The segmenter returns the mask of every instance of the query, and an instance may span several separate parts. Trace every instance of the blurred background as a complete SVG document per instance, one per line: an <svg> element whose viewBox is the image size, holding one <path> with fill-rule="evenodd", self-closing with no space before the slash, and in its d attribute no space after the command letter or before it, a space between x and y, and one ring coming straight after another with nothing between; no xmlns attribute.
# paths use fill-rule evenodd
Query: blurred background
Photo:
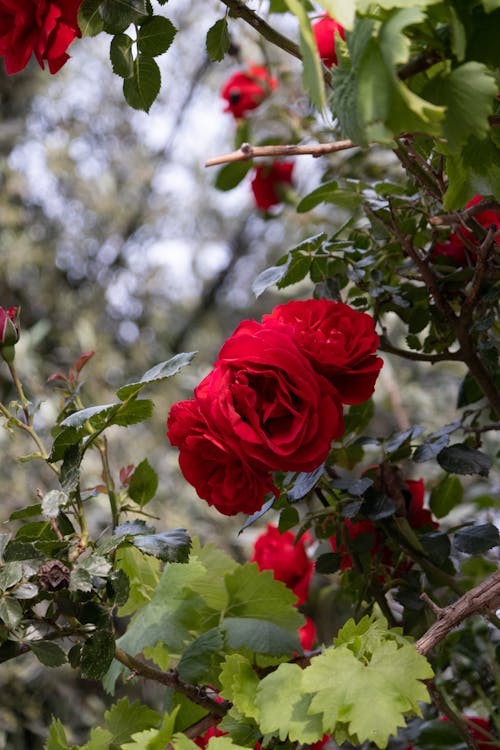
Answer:
<svg viewBox="0 0 500 750"><path fill-rule="evenodd" d="M248 177L233 191L221 192L213 187L218 168L204 168L205 159L234 150L236 126L232 115L224 112L219 89L234 71L248 63L266 64L281 83L271 98L249 115L252 143L268 137L291 143L309 133L312 140L332 140L332 123L314 116L300 86L299 65L275 48L262 49L256 34L242 23L233 23L233 53L217 64L207 60L204 43L206 31L223 13L220 3L173 0L165 9L179 31L171 50L159 59L164 80L160 96L148 115L130 109L123 100L121 79L111 73L108 36L78 40L70 47L71 59L54 78L33 63L12 78L0 71L0 305L21 306L22 334L15 359L29 399L38 406L36 427L49 446L47 429L58 410L59 396L46 380L54 372L67 369L84 351L96 351L83 373L82 398L86 406L111 401L116 388L179 351L199 351L194 363L179 376L150 390L157 408L153 420L126 430L115 427L109 432L110 463L117 478L119 469L146 456L160 477L158 496L147 508L157 517L157 530L183 526L206 541L215 541L242 561L248 558L258 526L237 536L243 519L225 518L198 499L179 473L176 451L165 440L165 422L171 403L191 396L193 388L209 370L222 343L243 318L257 317L288 297L272 288L256 299L250 288L256 275L309 235L339 228L349 214L332 205L299 216L291 205L276 208L276 218L261 215L254 205ZM108 701L97 683L83 683L68 669L49 670L27 657L1 666L0 749L41 748L53 713L72 728L71 742L83 742ZM431 429L455 418L456 389L464 371L454 363L425 367L388 358L377 388L374 433L385 434L418 421ZM4 520L17 508L36 502L37 489L44 493L53 487L53 475L38 462L20 465L15 458L32 450L24 436L1 430L0 496ZM322 176L404 179L391 153L375 149L369 153L343 152L323 160L296 159L295 190L302 197L317 185ZM0 366L0 400L6 404L15 396L5 367ZM87 487L100 483L100 464L87 457L85 467ZM108 523L107 508L96 498L92 520L98 530ZM305 283L286 292L295 299L312 295L312 286ZM294 25L275 15L276 26L296 39ZM137 685L137 695L155 702L154 687Z"/></svg>

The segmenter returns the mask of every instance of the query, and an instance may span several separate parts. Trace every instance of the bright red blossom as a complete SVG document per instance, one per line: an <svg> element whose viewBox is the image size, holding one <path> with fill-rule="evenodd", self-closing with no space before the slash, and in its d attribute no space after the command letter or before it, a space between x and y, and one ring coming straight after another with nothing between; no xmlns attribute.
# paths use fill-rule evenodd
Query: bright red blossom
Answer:
<svg viewBox="0 0 500 750"><path fill-rule="evenodd" d="M343 26L327 15L312 25L312 29L319 55L324 64L330 68L334 65L337 65L337 57L335 49L335 33L338 33L343 40L345 37L345 32Z"/></svg>
<svg viewBox="0 0 500 750"><path fill-rule="evenodd" d="M306 622L298 631L301 645L303 650L308 651L312 650L317 639L316 632L316 628L314 622L310 617L306 617Z"/></svg>
<svg viewBox="0 0 500 750"><path fill-rule="evenodd" d="M383 364L383 360L375 355L379 342L373 319L367 314L353 310L348 305L323 299L291 302L275 307L271 314L263 316L263 324L276 320L293 327L295 341L308 358L315 370L327 378L336 388L343 403L350 404L358 404L369 399L373 392L378 375Z"/></svg>
<svg viewBox="0 0 500 750"><path fill-rule="evenodd" d="M266 212L269 208L282 202L284 186L292 184L292 174L294 166L294 162L275 162L271 164L255 166L254 175L251 184L256 206Z"/></svg>
<svg viewBox="0 0 500 750"><path fill-rule="evenodd" d="M26 66L33 53L43 70L45 60L48 65L50 73L56 73L64 64L69 57L66 50L74 39L81 36L77 21L78 10L82 0L0 0L0 56L4 57L6 74L15 74Z"/></svg>
<svg viewBox="0 0 500 750"><path fill-rule="evenodd" d="M276 526L268 524L265 532L258 537L254 544L254 550L250 562L256 562L260 570L272 570L275 579L282 582L293 591L298 600L297 604L302 604L307 598L310 583L314 568L313 562L308 558L306 545L311 542L311 536L306 533L294 544L295 536L290 530L281 534Z"/></svg>
<svg viewBox="0 0 500 750"><path fill-rule="evenodd" d="M0 347L7 346L13 346L19 339L19 328L16 320L18 309L17 307L11 307L7 309L0 307Z"/></svg>
<svg viewBox="0 0 500 750"><path fill-rule="evenodd" d="M226 112L231 112L236 119L245 117L246 112L257 108L268 95L277 87L278 83L277 79L271 76L265 67L261 66L250 66L247 71L239 71L234 73L221 89L221 97L226 100L227 104L224 110Z"/></svg>

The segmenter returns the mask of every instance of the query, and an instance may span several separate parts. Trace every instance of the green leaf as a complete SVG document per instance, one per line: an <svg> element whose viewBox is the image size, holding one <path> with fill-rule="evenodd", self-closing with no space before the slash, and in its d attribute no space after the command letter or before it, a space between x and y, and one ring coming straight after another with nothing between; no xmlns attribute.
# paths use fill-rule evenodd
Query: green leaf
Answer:
<svg viewBox="0 0 500 750"><path fill-rule="evenodd" d="M469 554L480 554L500 544L500 535L497 527L490 523L487 523L465 528L459 531L454 535L453 542L455 548L462 552Z"/></svg>
<svg viewBox="0 0 500 750"><path fill-rule="evenodd" d="M318 0L318 4L322 7L336 20L346 29L350 30L353 28L356 8L356 3L351 0Z"/></svg>
<svg viewBox="0 0 500 750"><path fill-rule="evenodd" d="M68 745L63 724L60 720L53 718L49 730L47 741L44 746L44 750L71 750L70 746Z"/></svg>
<svg viewBox="0 0 500 750"><path fill-rule="evenodd" d="M39 641L30 641L29 646L31 650L42 664L49 667L57 667L66 663L66 656L62 648L55 643L48 641L41 640Z"/></svg>
<svg viewBox="0 0 500 750"><path fill-rule="evenodd" d="M126 574L129 580L130 589L127 601L117 612L121 618L132 614L149 602L152 596L160 575L160 563L158 559L145 555L136 548L130 547L118 549L116 553L115 562L116 566Z"/></svg>
<svg viewBox="0 0 500 750"><path fill-rule="evenodd" d="M78 10L78 26L83 37L96 35L102 31L104 27L103 19L99 11L99 9L103 2L103 0L83 0L83 1Z"/></svg>
<svg viewBox="0 0 500 750"><path fill-rule="evenodd" d="M259 720L259 711L255 702L256 695L259 684L259 679L250 662L241 654L233 654L226 657L221 670L219 677L222 688L220 692L221 696L231 701L240 713L247 717Z"/></svg>
<svg viewBox="0 0 500 750"><path fill-rule="evenodd" d="M160 714L139 702L130 703L127 697L120 700L105 713L106 727L112 735L112 741L115 745L119 745L131 739L132 735L144 730L152 728L157 726L161 718Z"/></svg>
<svg viewBox="0 0 500 750"><path fill-rule="evenodd" d="M442 450L438 455L437 459L440 466L449 473L453 473L462 475L473 474L478 474L481 476L488 476L492 463L491 459L485 454L479 451L470 447L464 443L457 443Z"/></svg>
<svg viewBox="0 0 500 750"><path fill-rule="evenodd" d="M73 413L67 417L61 422L61 426L74 427L78 428L83 426L87 420L90 420L96 416L102 417L107 415L119 406L119 404L106 404L97 406L89 407Z"/></svg>
<svg viewBox="0 0 500 750"><path fill-rule="evenodd" d="M0 620L6 625L8 629L14 629L18 625L22 618L23 614L22 608L17 600L8 596L5 596L0 599Z"/></svg>
<svg viewBox="0 0 500 750"><path fill-rule="evenodd" d="M168 18L161 16L153 16L144 22L140 27L137 39L137 45L139 52L150 56L155 57L164 53L169 49L178 30Z"/></svg>
<svg viewBox="0 0 500 750"><path fill-rule="evenodd" d="M175 722L179 707L177 706L172 713L168 713L164 714L160 727L153 730L144 730L138 733L134 733L132 737L132 742L123 745L121 750L164 750L171 741L174 731Z"/></svg>
<svg viewBox="0 0 500 750"><path fill-rule="evenodd" d="M185 529L177 529L152 535L136 535L132 537L132 543L139 549L147 554L154 556L165 562L185 563L188 559L191 542L190 538Z"/></svg>
<svg viewBox="0 0 500 750"><path fill-rule="evenodd" d="M4 563L0 568L0 591L5 591L18 583L23 577L23 565L18 561Z"/></svg>
<svg viewBox="0 0 500 750"><path fill-rule="evenodd" d="M418 463L424 462L434 458L448 445L450 438L449 434L439 435L437 439L423 443L423 444L417 447L412 456L412 460Z"/></svg>
<svg viewBox="0 0 500 750"><path fill-rule="evenodd" d="M269 287L276 284L286 275L291 259L289 255L288 261L280 265L267 268L256 277L252 284L252 290L256 297L258 297Z"/></svg>
<svg viewBox="0 0 500 750"><path fill-rule="evenodd" d="M325 465L323 462L318 468L311 472L302 472L298 474L293 484L293 487L286 493L290 502L296 502L306 496L316 485L325 472Z"/></svg>
<svg viewBox="0 0 500 750"><path fill-rule="evenodd" d="M169 667L170 661L170 655L164 643L158 643L151 647L144 647L143 652L145 657L155 663L162 671L166 671Z"/></svg>
<svg viewBox="0 0 500 750"><path fill-rule="evenodd" d="M229 163L223 166L217 173L215 181L215 186L218 190L227 191L234 189L242 181L253 165L251 160L247 160L237 162Z"/></svg>
<svg viewBox="0 0 500 750"><path fill-rule="evenodd" d="M490 137L481 140L472 135L465 145L461 153L446 155L446 170L449 181L449 185L443 200L445 210L462 209L465 204L477 194L488 195L500 195L500 170L497 166L500 162L500 149L491 137L494 132L492 127Z"/></svg>
<svg viewBox="0 0 500 750"><path fill-rule="evenodd" d="M447 475L432 489L430 497L430 509L437 518L443 518L455 507L461 503L463 496L463 487L458 477L451 475Z"/></svg>
<svg viewBox="0 0 500 750"><path fill-rule="evenodd" d="M322 554L318 557L315 563L315 569L318 574L331 574L337 572L340 568L342 557L341 553L335 553L331 552Z"/></svg>
<svg viewBox="0 0 500 750"><path fill-rule="evenodd" d="M323 202L335 204L347 209L354 210L362 204L363 200L362 195L353 191L345 190L340 190L336 181L332 181L321 185L302 199L297 207L297 213L305 213Z"/></svg>
<svg viewBox="0 0 500 750"><path fill-rule="evenodd" d="M147 459L144 459L135 469L130 480L128 488L128 492L131 499L142 507L150 501L155 495L158 485L158 478L156 473L150 465Z"/></svg>
<svg viewBox="0 0 500 750"><path fill-rule="evenodd" d="M116 412L108 418L108 423L120 426L128 426L139 423L148 419L152 416L154 409L154 405L152 401L147 399L134 399L127 403L122 404Z"/></svg>
<svg viewBox="0 0 500 750"><path fill-rule="evenodd" d="M228 30L227 17L225 16L224 18L220 19L208 30L206 38L206 47L209 57L214 61L221 61L229 50L231 41Z"/></svg>
<svg viewBox="0 0 500 750"><path fill-rule="evenodd" d="M60 490L52 490L44 495L41 505L42 514L47 518L55 518L59 515L60 509L66 505L69 501L69 496L64 492Z"/></svg>
<svg viewBox="0 0 500 750"><path fill-rule="evenodd" d="M162 381L176 374L182 369L190 363L196 354L196 352L184 352L176 355L170 359L159 363L145 372L139 380L122 386L115 394L123 401L136 394L144 387L150 384Z"/></svg>
<svg viewBox="0 0 500 750"><path fill-rule="evenodd" d="M443 131L451 151L456 151L464 145L471 134L480 139L486 138L489 129L488 116L492 114L494 99L497 92L497 87L493 73L484 64L474 61L470 61L452 70L447 76L435 76L422 93L425 97L436 104L447 106L443 126Z"/></svg>
<svg viewBox="0 0 500 750"><path fill-rule="evenodd" d="M256 697L256 704L260 712L259 725L264 734L278 734L281 741L285 741L288 735L290 740L310 744L322 738L323 732L322 722L319 712L311 710L311 696L302 691L302 681L306 670L302 670L297 664L281 664L276 671L265 677L259 685Z"/></svg>
<svg viewBox="0 0 500 750"><path fill-rule="evenodd" d="M304 87L316 108L320 111L324 110L326 104L322 71L321 64L317 50L315 41L308 15L304 6L299 0L285 0L289 9L297 18L299 22L300 44L300 50L302 55L303 65L303 79Z"/></svg>
<svg viewBox="0 0 500 750"><path fill-rule="evenodd" d="M86 679L92 679L97 680L102 679L108 670L114 657L115 651L115 640L112 633L107 630L97 630L90 638L85 641L82 647L80 664L82 676Z"/></svg>
<svg viewBox="0 0 500 750"><path fill-rule="evenodd" d="M181 679L192 684L197 684L209 682L213 675L218 670L214 668L220 663L220 655L224 649L224 642L219 628L214 628L201 635L190 644L184 651L177 667L177 670Z"/></svg>
<svg viewBox="0 0 500 750"><path fill-rule="evenodd" d="M290 633L273 623L253 618L242 618L233 617L224 619L221 628L224 633L227 644L230 648L236 650L245 648L257 653L281 656L300 651L300 641L297 633Z"/></svg>
<svg viewBox="0 0 500 750"><path fill-rule="evenodd" d="M160 90L161 82L161 75L159 67L154 58L141 53L139 54L134 63L133 75L125 79L123 85L124 96L128 104L135 109L141 110L148 113Z"/></svg>
<svg viewBox="0 0 500 750"><path fill-rule="evenodd" d="M122 33L114 36L110 45L110 58L112 65L113 72L117 75L123 78L127 78L133 74L133 58L132 51L133 39L126 34Z"/></svg>
<svg viewBox="0 0 500 750"><path fill-rule="evenodd" d="M55 439L49 456L47 462L52 463L63 459L68 448L79 442L83 436L83 431L74 427L67 427L59 432Z"/></svg>
<svg viewBox="0 0 500 750"><path fill-rule="evenodd" d="M144 18L148 16L147 0L103 0L101 7L101 13L104 23L105 30L109 33L114 34L121 33L132 24L140 21Z"/></svg>

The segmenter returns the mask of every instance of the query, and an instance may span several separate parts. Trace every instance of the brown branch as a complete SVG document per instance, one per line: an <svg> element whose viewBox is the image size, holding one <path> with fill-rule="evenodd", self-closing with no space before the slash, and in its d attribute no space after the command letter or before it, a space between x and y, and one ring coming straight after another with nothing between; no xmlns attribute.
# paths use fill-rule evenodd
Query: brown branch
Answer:
<svg viewBox="0 0 500 750"><path fill-rule="evenodd" d="M307 145L282 145L260 146L252 146L247 143L242 144L239 150L220 156L212 158L206 161L205 166L208 167L228 163L239 162L261 157L280 156L310 155L316 158L332 153L357 147L358 146L348 139L331 143Z"/></svg>
<svg viewBox="0 0 500 750"><path fill-rule="evenodd" d="M443 361L462 361L462 356L460 350L453 352L448 351L436 354L428 354L401 349L390 342L384 332L380 337L379 349L384 352L390 353L409 360L425 362L431 363L431 364Z"/></svg>
<svg viewBox="0 0 500 750"><path fill-rule="evenodd" d="M438 619L420 639L415 644L417 651L425 656L456 627L468 617L479 614L486 615L495 611L500 605L500 570L480 584L464 594L456 601L438 612Z"/></svg>
<svg viewBox="0 0 500 750"><path fill-rule="evenodd" d="M263 37L268 41L284 50L301 61L302 56L298 45L272 27L265 21L254 11L248 7L242 0L220 0L230 11L233 16L240 18L251 26Z"/></svg>
<svg viewBox="0 0 500 750"><path fill-rule="evenodd" d="M467 746L471 750L478 750L478 747L474 739L468 731L466 723L462 717L454 711L437 687L433 680L426 680L425 682L432 700L439 711L452 723L459 733Z"/></svg>
<svg viewBox="0 0 500 750"><path fill-rule="evenodd" d="M181 680L178 674L175 670L169 670L164 672L153 667L132 656L116 646L115 653L115 658L134 673L142 677L173 688L187 697L193 702L202 707L212 714L221 717L225 715L232 705L229 701L224 701L219 702L209 696L207 691L212 689L202 686L192 685Z"/></svg>
<svg viewBox="0 0 500 750"><path fill-rule="evenodd" d="M497 210L500 214L500 204L494 200L486 199L458 212L431 217L429 223L436 226L450 226L461 223L465 220L478 214L486 210Z"/></svg>

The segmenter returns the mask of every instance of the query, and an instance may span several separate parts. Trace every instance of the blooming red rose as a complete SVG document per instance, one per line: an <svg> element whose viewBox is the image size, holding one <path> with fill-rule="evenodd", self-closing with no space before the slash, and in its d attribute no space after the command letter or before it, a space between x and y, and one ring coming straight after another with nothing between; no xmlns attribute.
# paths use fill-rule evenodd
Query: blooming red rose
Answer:
<svg viewBox="0 0 500 750"><path fill-rule="evenodd" d="M269 470L294 471L313 471L327 458L332 440L340 437L344 430L342 407L335 388L323 377L316 372L293 341L293 329L285 325L265 326L251 320L243 321L222 347L214 370L195 391L201 410L209 424L222 433L234 436L239 441L243 457Z"/></svg>
<svg viewBox="0 0 500 750"><path fill-rule="evenodd" d="M344 28L330 16L326 15L321 19L311 25L319 55L321 59L327 67L331 68L333 65L337 65L337 57L335 49L335 33L338 33L343 40L345 36Z"/></svg>
<svg viewBox="0 0 500 750"><path fill-rule="evenodd" d="M77 21L77 13L82 0L0 0L0 56L4 57L6 74L17 73L25 67L33 53L43 70L45 60L48 65L50 73L56 73L64 64L69 57L66 50L74 39L81 36Z"/></svg>
<svg viewBox="0 0 500 750"><path fill-rule="evenodd" d="M294 162L278 162L276 161L271 164L261 165L255 167L254 174L251 185L256 205L259 209L266 211L271 207L282 202L283 198L283 186L292 184L292 174L294 166Z"/></svg>
<svg viewBox="0 0 500 750"><path fill-rule="evenodd" d="M456 232L452 232L447 241L435 243L431 251L431 256L433 260L439 257L445 257L449 258L458 266L464 267L476 262L477 256L475 252L467 248L464 243L464 239L477 246L478 242L474 235L471 231L460 226ZM494 224L500 231L500 212L492 209L487 209L474 215L474 220L487 230ZM465 209L478 204L482 200L482 196L478 195L466 204Z"/></svg>
<svg viewBox="0 0 500 750"><path fill-rule="evenodd" d="M172 445L180 447L179 464L182 472L187 481L193 485L199 496L225 515L233 515L242 512L251 514L260 509L267 493L272 492L278 494L269 471L255 468L245 460L243 451L237 453L232 450L230 438L218 435L207 423L200 411L199 404L196 399L174 403L169 414L167 435Z"/></svg>
<svg viewBox="0 0 500 750"><path fill-rule="evenodd" d="M221 97L227 101L227 105L223 111L232 113L235 118L243 118L246 112L257 108L266 97L277 87L278 83L277 79L271 76L265 67L261 66L250 66L247 71L239 71L233 74L221 89Z"/></svg>
<svg viewBox="0 0 500 750"><path fill-rule="evenodd" d="M274 319L293 327L295 342L307 357L316 371L326 377L336 388L344 404L358 404L369 399L373 392L378 375L383 364L383 360L375 355L379 342L373 319L367 314L354 310L348 305L323 299L313 299L304 301L293 301L276 307L270 315L263 316L264 326Z"/></svg>
<svg viewBox="0 0 500 750"><path fill-rule="evenodd" d="M314 568L314 563L307 556L306 545L311 542L311 536L306 533L294 545L294 535L290 530L280 534L278 528L269 523L265 532L255 540L253 553L250 562L256 562L260 570L272 570L275 579L284 583L298 598L297 604L303 603L307 598L310 583Z"/></svg>

